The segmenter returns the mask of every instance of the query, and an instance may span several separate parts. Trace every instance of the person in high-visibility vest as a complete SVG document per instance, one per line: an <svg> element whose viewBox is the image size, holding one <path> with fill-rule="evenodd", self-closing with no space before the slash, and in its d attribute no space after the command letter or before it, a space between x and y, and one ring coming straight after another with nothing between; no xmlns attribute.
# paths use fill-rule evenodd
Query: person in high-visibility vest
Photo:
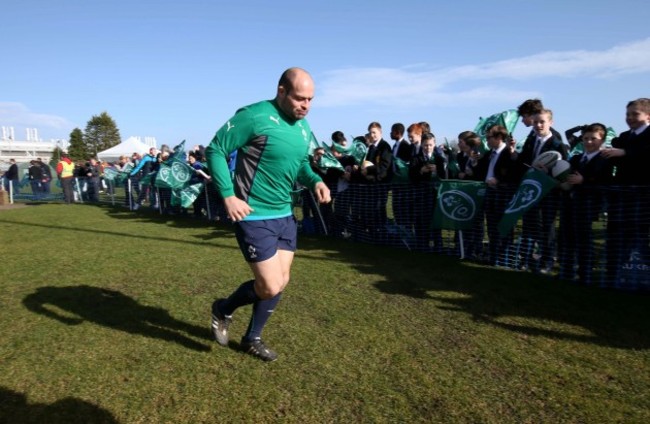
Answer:
<svg viewBox="0 0 650 424"><path fill-rule="evenodd" d="M74 164L66 153L61 154L61 160L57 164L56 169L57 175L61 183L64 195L65 202L68 204L74 203L73 187L73 183L74 171L75 165Z"/></svg>

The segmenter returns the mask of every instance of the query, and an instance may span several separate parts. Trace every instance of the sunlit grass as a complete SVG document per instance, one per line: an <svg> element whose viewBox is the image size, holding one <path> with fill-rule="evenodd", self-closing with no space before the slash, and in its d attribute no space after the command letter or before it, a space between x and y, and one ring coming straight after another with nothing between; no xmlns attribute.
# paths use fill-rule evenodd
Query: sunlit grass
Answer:
<svg viewBox="0 0 650 424"><path fill-rule="evenodd" d="M0 422L327 422L647 422L650 418L650 348L648 296L585 288L528 274L487 268L449 258L326 239L301 238L291 281L263 337L281 356L269 365L237 351L238 342L247 325L250 306L235 313L231 346L225 349L212 342L208 328L210 304L215 297L226 295L251 274L238 249L230 227L105 207L51 204L0 212L0 363Z"/></svg>

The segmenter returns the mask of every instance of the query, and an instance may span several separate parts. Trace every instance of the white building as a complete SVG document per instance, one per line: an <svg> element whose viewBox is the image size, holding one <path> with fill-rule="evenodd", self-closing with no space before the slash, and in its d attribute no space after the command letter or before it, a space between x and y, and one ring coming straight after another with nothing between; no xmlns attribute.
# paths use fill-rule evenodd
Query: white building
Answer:
<svg viewBox="0 0 650 424"><path fill-rule="evenodd" d="M44 162L48 162L51 158L54 151L57 147L64 150L67 146L67 141L61 139L57 140L43 141L38 138L38 130L34 128L26 128L26 139L22 140L16 139L13 127L3 127L0 142L0 165L8 163L9 159L14 158L17 163L27 163L36 158L41 158Z"/></svg>

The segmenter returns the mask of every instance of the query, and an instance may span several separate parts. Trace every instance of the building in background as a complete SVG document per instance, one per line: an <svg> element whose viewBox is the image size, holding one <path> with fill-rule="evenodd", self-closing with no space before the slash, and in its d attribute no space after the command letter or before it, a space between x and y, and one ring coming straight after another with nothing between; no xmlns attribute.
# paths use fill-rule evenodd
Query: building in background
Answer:
<svg viewBox="0 0 650 424"><path fill-rule="evenodd" d="M46 141L39 139L37 128L26 128L26 138L23 140L17 139L15 135L14 127L9 127L1 126L0 151L0 169L4 169L3 165L8 165L9 159L14 158L18 164L25 163L40 157L45 162L49 162L54 152L57 147L63 150L67 148L68 141L60 139L53 139Z"/></svg>

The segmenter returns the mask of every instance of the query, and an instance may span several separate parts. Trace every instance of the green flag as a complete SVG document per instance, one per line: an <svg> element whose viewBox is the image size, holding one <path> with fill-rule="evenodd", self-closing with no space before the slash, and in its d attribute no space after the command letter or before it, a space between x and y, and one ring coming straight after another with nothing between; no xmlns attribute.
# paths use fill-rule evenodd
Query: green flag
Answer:
<svg viewBox="0 0 650 424"><path fill-rule="evenodd" d="M433 217L433 227L443 229L466 230L472 228L474 220L482 217L482 207L485 196L486 188L486 184L482 182L458 180L442 180L439 187L435 210Z"/></svg>
<svg viewBox="0 0 650 424"><path fill-rule="evenodd" d="M119 171L113 168L105 168L104 171L104 178L108 181L112 183L113 185L117 185L122 184L124 180L128 178L128 172Z"/></svg>
<svg viewBox="0 0 650 424"><path fill-rule="evenodd" d="M352 156L357 164L361 165L366 156L367 150L367 146L362 142L358 141L354 141L346 147L336 143L333 144L335 150L342 154Z"/></svg>
<svg viewBox="0 0 650 424"><path fill-rule="evenodd" d="M141 185L151 185L152 181L153 178L155 183L155 181L154 177L156 176L156 172L150 172L141 178L139 182L140 182Z"/></svg>
<svg viewBox="0 0 650 424"><path fill-rule="evenodd" d="M175 160L186 161L185 143L185 139L183 141L173 148L173 152L172 152L167 160Z"/></svg>
<svg viewBox="0 0 650 424"><path fill-rule="evenodd" d="M312 131L311 135L309 148L308 153L309 156L313 156L314 150L318 148L322 147L318 141L314 133Z"/></svg>
<svg viewBox="0 0 650 424"><path fill-rule="evenodd" d="M611 142L617 135L616 131L612 127L607 127L607 131L606 135L605 140L602 146L603 148L607 147L611 147ZM569 153L569 158L577 154L582 154L584 151L583 143L579 142Z"/></svg>
<svg viewBox="0 0 650 424"><path fill-rule="evenodd" d="M460 168L454 150L450 144L447 138L445 136L445 153L447 154L448 160L447 170L449 179L454 179L458 178L458 174L460 173Z"/></svg>
<svg viewBox="0 0 650 424"><path fill-rule="evenodd" d="M318 162L318 167L322 169L328 169L330 168L339 169L344 172L344 168L342 165L327 148L324 154Z"/></svg>
<svg viewBox="0 0 650 424"><path fill-rule="evenodd" d="M356 164L361 165L365 159L367 154L367 147L365 143L358 141L352 143L352 147L353 149L351 155L354 159Z"/></svg>
<svg viewBox="0 0 650 424"><path fill-rule="evenodd" d="M184 162L179 160L174 160L161 163L154 183L156 187L163 187L175 189L180 189L187 185L194 171L194 169Z"/></svg>
<svg viewBox="0 0 650 424"><path fill-rule="evenodd" d="M397 157L393 157L394 173L390 183L398 183L396 184L405 183L409 183L409 168L408 163L404 161Z"/></svg>
<svg viewBox="0 0 650 424"><path fill-rule="evenodd" d="M182 207L187 209L187 208L191 207L195 200L197 199L204 189L204 184L202 181L201 183L193 184L183 188L179 189L173 189L172 192L171 205L176 206L180 205Z"/></svg>
<svg viewBox="0 0 650 424"><path fill-rule="evenodd" d="M122 172L129 174L133 169L134 167L132 163L130 162L125 165L124 166L121 171Z"/></svg>
<svg viewBox="0 0 650 424"><path fill-rule="evenodd" d="M489 128L495 125L500 125L506 128L509 133L513 132L520 117L518 113L514 108L500 113L494 114L486 118L479 118L479 122L474 130L475 133L481 138L483 146L483 152L487 151L487 144L486 134Z"/></svg>
<svg viewBox="0 0 650 424"><path fill-rule="evenodd" d="M105 168L104 171L104 177L106 181L112 182L114 183L118 175L119 170L118 172L116 169L110 168Z"/></svg>
<svg viewBox="0 0 650 424"><path fill-rule="evenodd" d="M330 147L323 142L319 143L312 131L311 136L309 150L309 155L313 160L314 151L319 148L322 148L324 152L323 156L319 159L318 163L318 167L323 170L333 168L344 170L343 166L339 162L330 151Z"/></svg>
<svg viewBox="0 0 650 424"><path fill-rule="evenodd" d="M531 208L539 203L546 194L558 184L558 181L550 177L544 172L534 168L530 168L523 177L518 188L516 193L508 204L501 220L498 225L498 230L503 237L514 227L521 216Z"/></svg>

